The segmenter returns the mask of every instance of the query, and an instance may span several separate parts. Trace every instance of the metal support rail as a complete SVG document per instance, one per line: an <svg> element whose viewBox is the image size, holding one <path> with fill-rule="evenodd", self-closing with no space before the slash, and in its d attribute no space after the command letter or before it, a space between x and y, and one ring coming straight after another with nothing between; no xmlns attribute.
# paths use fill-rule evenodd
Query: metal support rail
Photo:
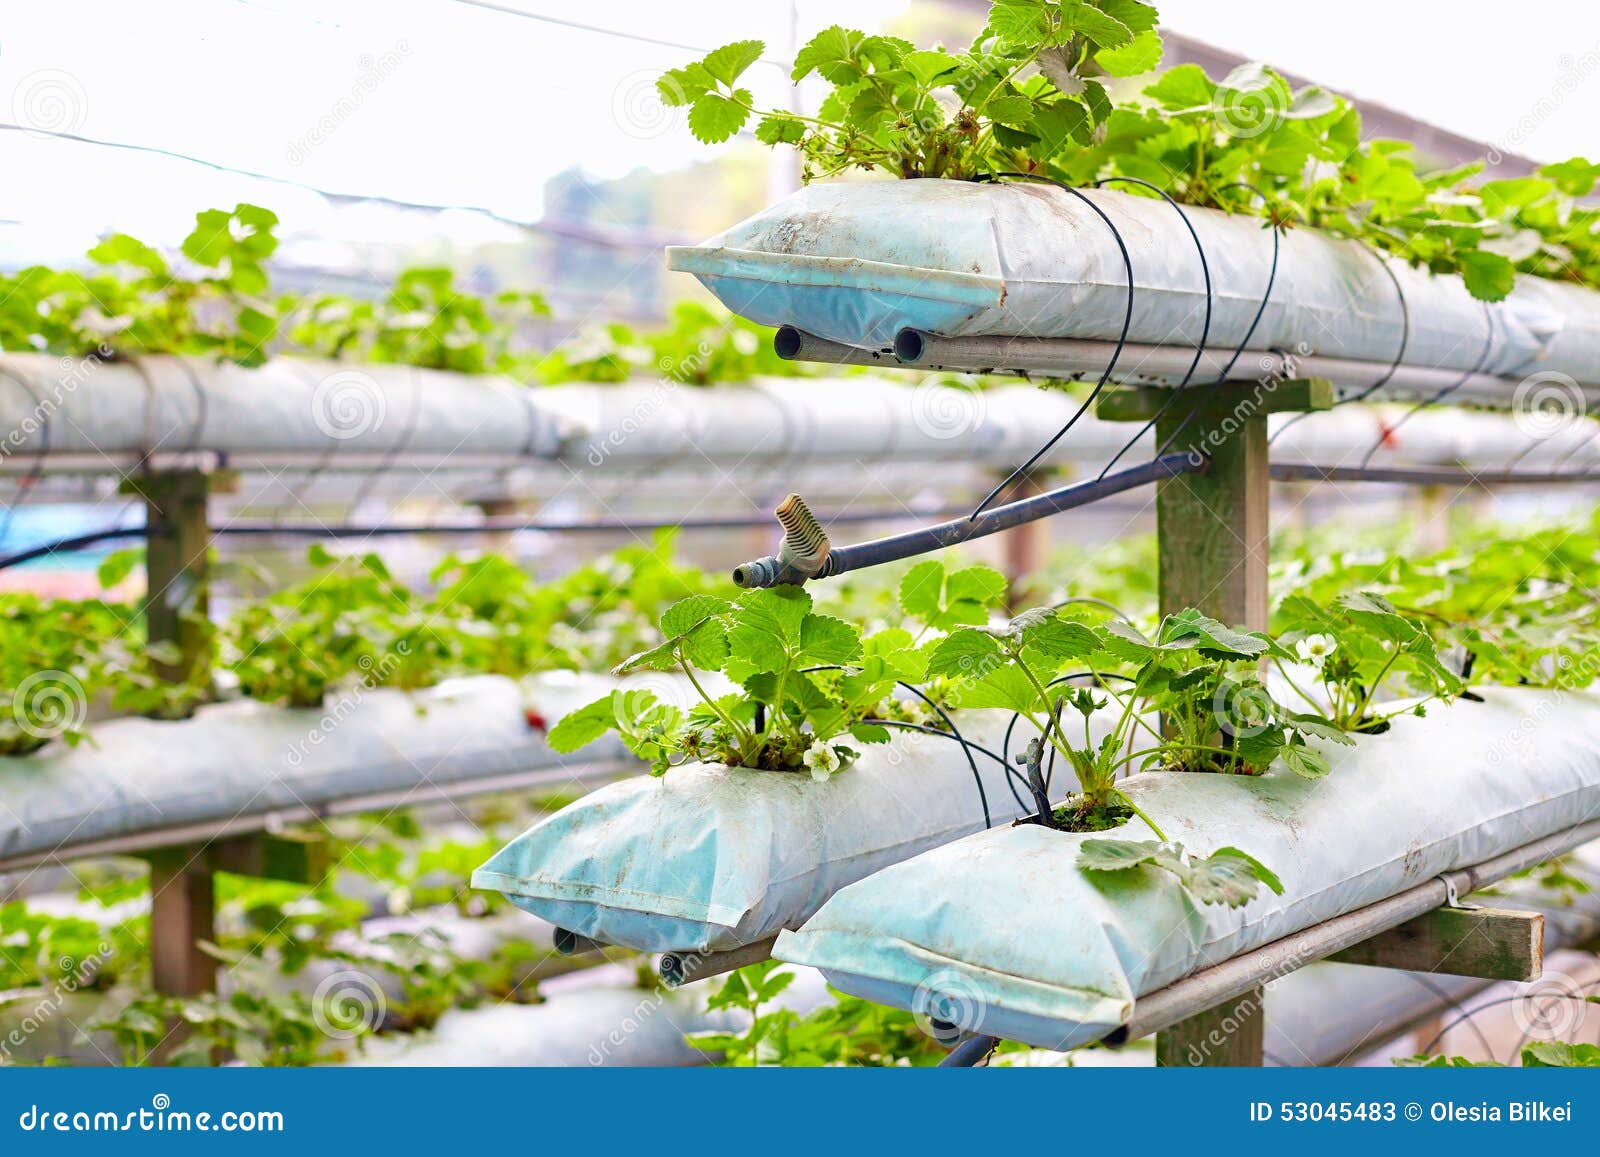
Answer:
<svg viewBox="0 0 1600 1157"><path fill-rule="evenodd" d="M1129 1022L1106 1037L1102 1043L1115 1046L1142 1039L1266 985L1302 967L1331 956L1492 883L1556 857L1600 836L1600 819L1541 838L1483 862L1442 875L1376 903L1313 926L1203 970L1137 1000ZM999 1043L997 1036L977 1035L961 1043L941 1064L946 1067L968 1067L980 1063Z"/></svg>
<svg viewBox="0 0 1600 1157"><path fill-rule="evenodd" d="M1269 468L1272 480L1282 482L1373 482L1428 486L1511 485L1600 482L1600 471L1564 471L1558 472L1503 470L1474 470L1469 468L1421 467L1349 467L1286 463L1272 463Z"/></svg>
<svg viewBox="0 0 1600 1157"><path fill-rule="evenodd" d="M829 341L790 327L781 328L774 340L775 353L786 360L969 373L991 373L1073 380L1099 376L1116 352L1117 342L1060 338L992 337L947 338L916 330L901 330L891 349L864 349ZM1517 380L1486 373L1403 365L1396 367L1381 391L1383 398L1432 399L1446 391L1452 402L1511 406ZM1244 365L1231 368L1233 377L1271 379L1324 378L1346 391L1363 391L1390 367L1364 361L1252 349ZM1129 384L1172 385L1184 379L1196 354L1193 346L1126 343L1118 360L1117 380ZM1233 349L1205 349L1190 379L1202 383L1229 372ZM1579 386L1589 403L1600 401L1600 387Z"/></svg>

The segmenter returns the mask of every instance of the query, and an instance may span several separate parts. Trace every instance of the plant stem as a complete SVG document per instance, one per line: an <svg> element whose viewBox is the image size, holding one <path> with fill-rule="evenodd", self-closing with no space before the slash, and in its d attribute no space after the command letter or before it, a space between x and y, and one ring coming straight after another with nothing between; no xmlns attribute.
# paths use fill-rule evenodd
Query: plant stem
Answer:
<svg viewBox="0 0 1600 1157"><path fill-rule="evenodd" d="M1161 842L1166 843L1168 839L1164 832L1149 815L1144 812L1126 793L1119 792L1123 800L1133 813L1147 824Z"/></svg>
<svg viewBox="0 0 1600 1157"><path fill-rule="evenodd" d="M706 691L696 678L690 665L675 648L674 653L679 660L680 666L696 691L706 705L733 733L738 739L741 753L749 755L754 753L745 751L746 745L752 745L753 736L728 715Z"/></svg>

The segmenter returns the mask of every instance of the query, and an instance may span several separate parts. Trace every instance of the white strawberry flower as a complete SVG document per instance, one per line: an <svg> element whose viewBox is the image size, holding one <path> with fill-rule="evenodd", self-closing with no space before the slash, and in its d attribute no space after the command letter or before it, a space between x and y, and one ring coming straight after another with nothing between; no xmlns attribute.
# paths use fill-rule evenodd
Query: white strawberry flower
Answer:
<svg viewBox="0 0 1600 1157"><path fill-rule="evenodd" d="M1337 648L1337 644L1331 635L1324 634L1314 634L1303 638L1297 645L1297 654L1301 661L1316 668L1321 669Z"/></svg>
<svg viewBox="0 0 1600 1157"><path fill-rule="evenodd" d="M840 758L834 748L822 741L816 741L808 748L802 758L803 763L809 769L812 779L818 782L826 782L840 767Z"/></svg>

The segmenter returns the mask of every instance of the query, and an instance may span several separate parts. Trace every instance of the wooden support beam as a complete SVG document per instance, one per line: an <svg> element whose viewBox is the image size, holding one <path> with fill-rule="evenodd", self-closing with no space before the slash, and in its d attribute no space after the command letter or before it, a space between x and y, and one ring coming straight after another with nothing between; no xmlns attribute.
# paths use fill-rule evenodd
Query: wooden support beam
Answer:
<svg viewBox="0 0 1600 1157"><path fill-rule="evenodd" d="M1211 466L1206 473L1177 476L1157 483L1159 609L1164 616L1191 607L1230 626L1260 631L1267 628L1270 479L1266 419L1271 412L1326 410L1334 404L1331 383L1320 379L1265 380L1258 382L1232 382L1180 391L1145 388L1118 389L1104 394L1096 411L1104 420L1155 423L1157 445L1164 451L1208 456ZM1167 1066L1258 1066L1264 1063L1262 991L1258 988L1156 1033L1157 1064Z"/></svg>
<svg viewBox="0 0 1600 1157"><path fill-rule="evenodd" d="M153 988L159 993L170 996L193 996L215 990L217 961L199 948L200 942L214 941L214 888L212 874L203 850L190 845L149 853L151 900L150 946Z"/></svg>
<svg viewBox="0 0 1600 1157"><path fill-rule="evenodd" d="M1208 473L1178 476L1157 484L1159 600L1163 615L1191 606L1231 626L1264 631L1267 617L1268 506L1270 494L1266 417L1273 412L1329 409L1333 403L1332 385L1318 378L1280 381L1240 382L1183 391L1175 399L1171 391L1145 388L1115 390L1105 395L1096 411L1103 420L1156 422L1157 444L1175 452L1205 454L1212 462Z"/></svg>
<svg viewBox="0 0 1600 1157"><path fill-rule="evenodd" d="M1484 979L1526 982L1538 978L1543 973L1544 918L1542 913L1517 910L1441 907L1328 957L1330 961Z"/></svg>
<svg viewBox="0 0 1600 1157"><path fill-rule="evenodd" d="M207 578L210 540L206 502L211 489L231 484L232 476L212 476L196 470L140 476L125 480L121 490L141 496L146 506L146 557L147 591L145 606L147 639L167 653L152 662L159 676L168 682L204 686L208 680L211 661L211 632Z"/></svg>
<svg viewBox="0 0 1600 1157"><path fill-rule="evenodd" d="M1038 572L1043 566L1049 535L1048 519L1037 519L1004 531L1001 536L1003 557L1002 568L1007 580L1008 611L1014 612L1019 608L1022 583L1030 575ZM1019 478L997 501L1007 503L1037 496L1044 489L1035 475L1028 473Z"/></svg>
<svg viewBox="0 0 1600 1157"><path fill-rule="evenodd" d="M1183 1020L1156 1034L1156 1064L1163 1067L1226 1067L1261 1066L1264 1060L1264 990L1258 987L1234 999Z"/></svg>
<svg viewBox="0 0 1600 1157"><path fill-rule="evenodd" d="M144 853L150 872L151 903L150 936L152 988L164 997L192 997L215 992L218 963L201 945L215 942L215 872L220 871L312 885L325 877L329 867L329 841L316 835L258 833L204 844L186 844ZM176 1019L150 1060L164 1064L186 1037L186 1027ZM214 1064L227 1058L216 1054Z"/></svg>

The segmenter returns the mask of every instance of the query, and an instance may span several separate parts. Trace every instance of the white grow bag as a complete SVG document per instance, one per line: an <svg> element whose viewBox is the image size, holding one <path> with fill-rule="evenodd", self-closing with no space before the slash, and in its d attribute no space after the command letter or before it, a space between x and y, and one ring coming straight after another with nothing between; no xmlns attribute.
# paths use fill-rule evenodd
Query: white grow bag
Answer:
<svg viewBox="0 0 1600 1157"><path fill-rule="evenodd" d="M1169 835L1195 853L1232 845L1254 854L1281 877L1283 896L1265 891L1242 909L1198 905L1168 873L1146 867L1123 873L1085 874L1076 866L1083 837L1031 825L992 830L897 865L840 892L799 930L779 937L775 956L822 969L837 987L867 999L908 1008L953 1003L965 1028L1059 1050L1098 1040L1130 1019L1136 999L1206 967L1600 815L1600 694L1489 687L1481 704L1465 701L1396 720L1390 732L1331 750L1332 773L1315 783L1278 770L1258 778L1155 772L1130 777L1125 788ZM1152 839L1149 828L1135 819L1116 838Z"/></svg>
<svg viewBox="0 0 1600 1157"><path fill-rule="evenodd" d="M1038 184L988 184L931 180L814 184L700 245L668 249L668 267L694 274L733 311L763 324L789 324L824 338L860 347L885 348L906 326L945 336L1019 336L1116 340L1126 308L1127 271L1112 232L1089 205L1065 190ZM1249 346L1389 364L1404 345L1406 366L1517 376L1534 369L1562 372L1589 384L1600 379L1600 295L1578 286L1521 276L1508 300L1488 307L1470 297L1459 277L1436 276L1306 228L1284 232L1271 297ZM1101 189L1084 193L1112 221L1128 248L1136 288L1130 342L1192 347L1201 339L1206 287L1194 241L1173 207L1160 200ZM1208 346L1226 349L1242 343L1265 293L1272 268L1273 237L1258 218L1185 206L1210 268L1213 292ZM1401 292L1411 319L1406 338Z"/></svg>
<svg viewBox="0 0 1600 1157"><path fill-rule="evenodd" d="M554 753L524 714L533 705L551 720L619 685L615 678L559 671L516 681L495 675L454 679L415 693L388 689L335 689L321 709L289 709L246 700L204 706L188 720L119 719L90 726L89 739L73 749L58 741L28 755L0 758L0 861L197 824L224 824L278 811L323 807L356 797L435 789L526 772L632 759L611 736L572 756Z"/></svg>
<svg viewBox="0 0 1600 1157"><path fill-rule="evenodd" d="M839 888L912 856L983 829L983 813L972 769L960 745L948 738L899 731L888 745L868 745L854 765L821 784L806 775L699 764L675 769L662 778L640 777L601 788L537 824L493 856L473 876L473 885L503 892L517 905L559 926L596 940L646 951L722 951L753 943L800 925ZM1019 806L995 761L974 753L993 823L1002 825L1032 810ZM1009 713L961 712L952 716L969 742L999 753ZM1011 751L1018 754L1035 731L1020 720L1012 734ZM1058 763L1053 788L1060 794L1074 789L1070 772ZM1109 715L1094 726L1097 737L1106 733Z"/></svg>

